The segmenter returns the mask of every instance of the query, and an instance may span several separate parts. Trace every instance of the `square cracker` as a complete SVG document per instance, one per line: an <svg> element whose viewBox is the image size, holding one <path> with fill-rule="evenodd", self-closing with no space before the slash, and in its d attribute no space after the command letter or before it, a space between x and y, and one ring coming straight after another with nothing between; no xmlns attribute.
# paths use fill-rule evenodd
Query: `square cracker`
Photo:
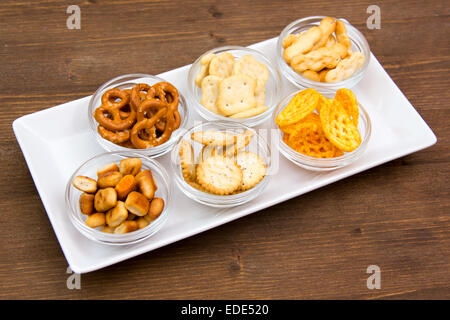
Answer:
<svg viewBox="0 0 450 320"><path fill-rule="evenodd" d="M209 65L209 73L210 75L214 75L222 78L226 78L232 74L233 67L235 62L234 57L231 53L227 52L223 52L213 57Z"/></svg>
<svg viewBox="0 0 450 320"><path fill-rule="evenodd" d="M219 113L216 106L216 102L219 92L219 86L222 78L213 75L209 75L204 78L201 83L202 94L200 103L209 110L215 113Z"/></svg>
<svg viewBox="0 0 450 320"><path fill-rule="evenodd" d="M218 98L216 104L218 109L223 115L228 116L247 110L256 106L256 101L254 96L256 85L256 81L250 76L240 74L231 76L222 80L220 84Z"/></svg>
<svg viewBox="0 0 450 320"><path fill-rule="evenodd" d="M196 85L200 87L201 85L202 80L209 74L209 66L211 61L215 56L215 54L211 53L210 54L204 55L200 60L200 68L195 78L195 81Z"/></svg>
<svg viewBox="0 0 450 320"><path fill-rule="evenodd" d="M251 77L257 81L256 91L260 91L265 90L265 85L269 77L269 72L267 66L263 63L259 61L252 55L248 54L243 56L234 64L233 69L233 75L242 74L247 75Z"/></svg>

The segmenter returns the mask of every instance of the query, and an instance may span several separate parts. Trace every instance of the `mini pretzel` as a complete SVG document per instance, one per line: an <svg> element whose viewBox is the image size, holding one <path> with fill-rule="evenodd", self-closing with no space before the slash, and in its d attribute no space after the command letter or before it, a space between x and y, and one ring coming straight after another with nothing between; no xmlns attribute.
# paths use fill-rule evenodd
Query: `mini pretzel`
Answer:
<svg viewBox="0 0 450 320"><path fill-rule="evenodd" d="M100 125L98 127L98 133L105 139L117 144L123 143L130 139L130 133L127 131L116 131L118 132L111 131Z"/></svg>
<svg viewBox="0 0 450 320"><path fill-rule="evenodd" d="M174 86L167 82L160 82L154 85L153 85L147 96L147 98L160 100L166 103L169 110L172 109L174 120L173 131L179 128L181 122L181 118L177 108L179 103L179 95L178 91ZM157 124L157 129L161 131L165 131L165 125L163 121L159 121Z"/></svg>
<svg viewBox="0 0 450 320"><path fill-rule="evenodd" d="M145 149L159 145L165 142L170 138L171 132L171 126L166 125L166 129L163 134L158 139L154 133L154 127L156 123L159 119L167 114L167 108L161 108L151 119L145 119L135 124L131 132L131 141L134 146L139 149ZM139 136L140 132L145 129L149 130L152 133L148 139L144 139Z"/></svg>
<svg viewBox="0 0 450 320"><path fill-rule="evenodd" d="M134 110L128 106L130 99L129 95L125 91L118 89L110 89L104 93L101 99L103 104L95 110L94 115L95 118L99 124L109 130L118 131L124 130L130 128L134 123L136 119L136 114ZM131 110L122 110L126 108ZM119 97L120 101L116 101Z"/></svg>
<svg viewBox="0 0 450 320"><path fill-rule="evenodd" d="M134 109L136 112L142 101L146 96L149 92L151 88L150 85L144 83L140 83L135 86L131 91L131 95L130 99L131 105Z"/></svg>

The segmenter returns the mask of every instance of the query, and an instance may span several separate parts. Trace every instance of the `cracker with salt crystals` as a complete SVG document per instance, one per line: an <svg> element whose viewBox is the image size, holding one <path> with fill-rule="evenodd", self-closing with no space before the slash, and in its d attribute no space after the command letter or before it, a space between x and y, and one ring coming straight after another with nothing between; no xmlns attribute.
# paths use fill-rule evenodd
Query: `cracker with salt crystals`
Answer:
<svg viewBox="0 0 450 320"><path fill-rule="evenodd" d="M191 134L191 139L195 141L205 145L223 146L232 145L235 141L235 137L233 134L222 131L196 131Z"/></svg>
<svg viewBox="0 0 450 320"><path fill-rule="evenodd" d="M225 152L226 156L231 156L235 155L249 144L255 133L251 130L247 130L243 132L238 134L237 134L235 139L235 143L227 147L226 151Z"/></svg>
<svg viewBox="0 0 450 320"><path fill-rule="evenodd" d="M224 78L229 77L232 73L233 67L235 62L234 57L231 53L227 52L224 52L219 54L212 58L209 67L209 74L212 75L219 76L217 77Z"/></svg>
<svg viewBox="0 0 450 320"><path fill-rule="evenodd" d="M222 78L212 75L208 75L202 80L201 85L202 93L201 100L201 104L209 110L217 114L218 112L216 105L216 101L219 93L219 86Z"/></svg>
<svg viewBox="0 0 450 320"><path fill-rule="evenodd" d="M241 169L234 160L220 155L212 156L206 159L198 165L196 173L198 182L203 188L212 193L220 195L229 195L239 188L243 177L243 173Z"/></svg>
<svg viewBox="0 0 450 320"><path fill-rule="evenodd" d="M216 56L215 54L211 53L203 56L200 60L200 69L195 78L195 81L196 85L200 87L201 85L202 80L209 74L209 68L211 60Z"/></svg>
<svg viewBox="0 0 450 320"><path fill-rule="evenodd" d="M194 152L192 144L187 140L183 140L181 143L179 151L181 168L182 168L182 173L185 180L193 181L195 180L196 168L194 161Z"/></svg>
<svg viewBox="0 0 450 320"><path fill-rule="evenodd" d="M269 72L267 66L263 63L259 61L252 55L243 55L234 65L233 70L233 74L236 75L240 74L247 75L251 77L256 80L257 84L255 90L260 91L264 90L265 92L265 87L266 83L269 78Z"/></svg>
<svg viewBox="0 0 450 320"><path fill-rule="evenodd" d="M256 106L256 100L254 94L256 86L256 81L250 76L240 74L231 76L221 81L220 85L218 98L216 104L218 109L223 115L228 116L247 110Z"/></svg>
<svg viewBox="0 0 450 320"><path fill-rule="evenodd" d="M238 165L241 169L243 174L241 183L240 184L240 190L248 190L252 188L258 184L262 180L266 174L266 165L262 157L252 152L239 152L236 157L236 161Z"/></svg>

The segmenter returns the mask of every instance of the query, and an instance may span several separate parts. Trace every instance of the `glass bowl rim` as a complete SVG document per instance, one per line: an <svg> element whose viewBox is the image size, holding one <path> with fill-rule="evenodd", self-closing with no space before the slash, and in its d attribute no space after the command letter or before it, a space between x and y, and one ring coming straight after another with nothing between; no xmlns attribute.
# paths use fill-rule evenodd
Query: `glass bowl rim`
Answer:
<svg viewBox="0 0 450 320"><path fill-rule="evenodd" d="M302 24L318 22L322 19L329 16L310 16L295 20L289 24L283 29L278 37L276 47L276 58L278 66L282 73L288 72L284 70L284 69L288 68L293 72L289 72L290 76L295 79L297 84L301 85L307 88L318 86L322 89L327 89L332 90L336 88L351 86L350 84L356 79L366 72L370 61L371 55L370 46L367 40L363 34L347 20L344 18L338 18L332 17L336 20L340 20L344 22L348 31L354 32L360 39L362 51L365 55L365 60L363 65L350 77L341 81L330 83L318 82L304 77L297 73L287 64L282 55L283 50L282 41L287 35L291 34L290 29L298 25ZM357 42L355 39L348 34L349 37L352 41Z"/></svg>
<svg viewBox="0 0 450 320"><path fill-rule="evenodd" d="M371 136L372 130L372 126L371 119L367 111L358 100L358 106L360 118L363 120L365 128L365 133L360 145L354 150L350 152L345 152L343 156L331 158L321 158L313 157L297 152L285 143L282 138L282 131L276 123L276 117L282 110L283 106L286 106L288 101L289 101L298 93L303 90L297 90L288 94L280 101L275 110L272 117L272 123L275 127L278 133L278 139L281 150L284 156L283 151L288 153L301 163L308 166L316 166L320 168L327 165L333 166L348 165L348 161L358 157L366 148ZM323 96L330 95L329 93ZM285 156L287 158L292 161L292 160Z"/></svg>
<svg viewBox="0 0 450 320"><path fill-rule="evenodd" d="M184 192L189 189L188 193L192 194L208 201L229 202L245 198L263 188L266 186L270 178L272 165L271 158L271 152L269 144L267 142L255 129L244 124L230 121L207 121L193 126L185 131L183 135L180 136L172 151L170 160L172 169L174 172L176 182ZM258 139L258 144L263 146L265 151L266 155L262 156L266 164L266 174L262 180L254 187L248 190L236 194L226 195L217 195L204 192L193 187L186 182L183 177L180 170L181 164L177 161L176 161L179 156L178 151L181 141L197 129L207 125L221 125L226 128L230 129L230 125L235 126L234 130L238 129L251 130Z"/></svg>
<svg viewBox="0 0 450 320"><path fill-rule="evenodd" d="M167 171L158 161L139 152L125 151L112 151L98 154L83 162L72 174L67 183L65 193L66 208L68 211L69 219L77 230L86 237L98 242L111 245L124 245L136 243L146 239L151 235L157 232L163 226L167 219L172 206L173 184ZM71 197L76 188L72 184L73 180L85 166L97 160L110 155L126 158L133 157L139 157L144 161L148 161L161 177L167 191L166 199L164 199L164 209L158 218L147 226L132 232L124 234L109 234L88 226L82 220L78 218L78 212L74 212L73 207L74 204Z"/></svg>
<svg viewBox="0 0 450 320"><path fill-rule="evenodd" d="M200 63L201 58L206 55L212 53L220 53L230 51L243 51L248 53L257 55L257 58L261 58L268 68L270 77L275 76L273 80L275 86L273 87L274 95L273 101L278 101L282 90L282 80L280 72L276 64L271 61L265 54L260 51L250 48L241 46L230 45L213 48L200 55L191 65L188 72L188 90L190 99L194 102L195 109L203 108L198 113L209 122L211 118L217 121L229 121L248 125L255 126L268 119L278 103L274 102L266 111L258 115L251 117L239 119L235 119L217 114L204 107L195 93L195 86L196 88L194 70ZM207 116L207 118L203 116L204 112ZM253 119L255 123L251 123Z"/></svg>
<svg viewBox="0 0 450 320"><path fill-rule="evenodd" d="M148 74L138 73L131 74L126 74L118 76L106 82L99 87L90 98L88 108L88 113L89 127L94 134L97 140L101 139L103 143L111 147L115 151L127 151L134 152L132 151L144 152L152 156L160 156L169 151L171 147L176 143L177 139L172 140L170 139L164 143L155 147L144 149L127 148L116 144L100 136L97 129L98 124L93 115L94 109L95 111L94 101L97 97L101 98L106 88L113 83L126 78L134 78L138 79L143 78L149 78L161 82L167 82L172 83L160 77ZM185 127L188 122L190 115L189 107L187 101L181 91L177 88L180 100L179 107L181 107L183 111L183 115L181 119L180 126L175 132ZM105 149L101 143L99 143L102 148Z"/></svg>

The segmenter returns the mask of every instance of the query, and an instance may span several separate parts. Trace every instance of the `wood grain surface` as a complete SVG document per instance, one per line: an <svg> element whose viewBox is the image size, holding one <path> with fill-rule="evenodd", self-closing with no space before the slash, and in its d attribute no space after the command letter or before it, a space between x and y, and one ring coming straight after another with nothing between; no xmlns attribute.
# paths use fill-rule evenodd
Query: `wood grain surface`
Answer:
<svg viewBox="0 0 450 320"><path fill-rule="evenodd" d="M354 0L328 1L149 1L139 0L41 1L1 0L0 5L0 152L0 299L110 299L305 299L450 298L450 180L450 102L449 1L358 1ZM291 20L312 15L328 15L346 18L366 36L373 52L396 83L436 134L439 142L432 147L367 171L307 194L193 237L101 270L81 275L81 289L69 290L66 285L68 267L11 128L12 121L21 116L92 94L99 85L118 75L137 72L155 74L191 63L205 50L228 44L244 46L276 36ZM70 30L66 27L67 7L76 3L81 9L81 30ZM381 30L368 30L366 7L375 3L381 7ZM372 264L381 266L381 290L368 290L366 268Z"/></svg>

